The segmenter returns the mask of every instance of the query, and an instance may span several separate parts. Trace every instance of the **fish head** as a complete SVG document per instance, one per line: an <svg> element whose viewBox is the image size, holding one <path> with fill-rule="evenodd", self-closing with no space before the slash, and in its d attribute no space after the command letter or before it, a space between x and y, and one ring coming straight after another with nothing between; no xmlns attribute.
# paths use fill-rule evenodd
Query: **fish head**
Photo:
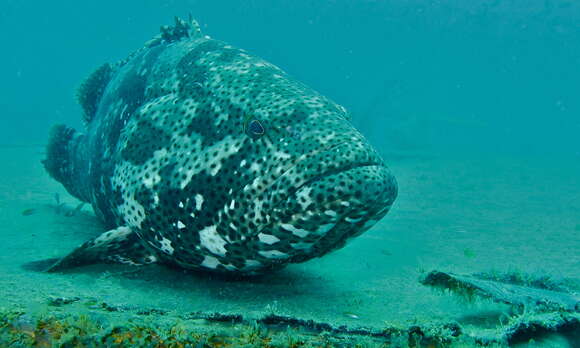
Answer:
<svg viewBox="0 0 580 348"><path fill-rule="evenodd" d="M120 148L121 162L116 168L113 183L119 197L118 215L149 244L169 260L183 267L224 272L258 273L294 262L301 262L344 246L347 240L367 230L388 212L397 195L397 182L377 152L351 123L344 108L290 77L280 69L260 59L222 43L204 38L193 43L185 42L168 46L167 57L181 57L175 73L166 78L167 68L153 68L151 80L156 82L146 89L152 97L124 127Z"/></svg>
<svg viewBox="0 0 580 348"><path fill-rule="evenodd" d="M241 134L240 162L233 174L241 180L237 190L232 191L222 213L221 227L230 239L236 239L247 249L254 250L258 258L257 266L283 264L290 262L301 262L344 246L347 240L367 230L387 214L397 195L397 182L377 152L351 123L346 109L316 93L307 95L296 95L283 98L271 97L271 103L257 103L267 107L250 109L241 118L240 130Z"/></svg>

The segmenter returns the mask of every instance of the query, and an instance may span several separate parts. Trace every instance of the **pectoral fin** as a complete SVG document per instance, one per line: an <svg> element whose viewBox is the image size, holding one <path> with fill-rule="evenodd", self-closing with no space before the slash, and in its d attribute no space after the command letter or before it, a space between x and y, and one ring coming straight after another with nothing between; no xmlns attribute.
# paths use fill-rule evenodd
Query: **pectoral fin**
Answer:
<svg viewBox="0 0 580 348"><path fill-rule="evenodd" d="M55 263L46 270L48 272L55 272L80 266L102 262L113 263L121 263L135 265L141 265L153 263L158 259L154 252L145 246L139 236L128 227L123 226L108 231L84 243L69 254Z"/></svg>

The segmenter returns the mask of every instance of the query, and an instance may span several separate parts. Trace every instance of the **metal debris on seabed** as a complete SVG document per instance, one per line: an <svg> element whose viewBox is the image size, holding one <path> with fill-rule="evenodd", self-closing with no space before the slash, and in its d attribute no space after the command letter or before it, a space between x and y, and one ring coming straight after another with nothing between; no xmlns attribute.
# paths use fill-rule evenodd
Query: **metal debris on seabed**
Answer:
<svg viewBox="0 0 580 348"><path fill-rule="evenodd" d="M471 302L479 298L510 306L512 313L519 313L509 319L506 324L500 324L491 335L488 330L475 330L472 334L480 344L498 343L513 344L519 342L524 342L546 333L561 333L580 332L580 289L575 281L555 281L548 277L536 277L520 273L508 273L504 274L482 273L471 275L458 275L453 273L434 270L422 276L419 281L424 285L447 291Z"/></svg>

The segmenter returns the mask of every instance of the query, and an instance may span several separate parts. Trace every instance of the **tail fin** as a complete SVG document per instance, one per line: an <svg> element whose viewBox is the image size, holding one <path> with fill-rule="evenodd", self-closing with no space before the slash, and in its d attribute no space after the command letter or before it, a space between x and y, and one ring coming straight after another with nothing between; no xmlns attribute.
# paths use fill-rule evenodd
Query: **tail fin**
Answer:
<svg viewBox="0 0 580 348"><path fill-rule="evenodd" d="M63 184L69 193L83 201L88 201L88 195L86 195L83 183L79 180L82 176L84 166L76 161L78 155L80 142L84 136L72 128L62 125L55 125L51 130L47 147L46 159L42 161L45 168L51 177Z"/></svg>

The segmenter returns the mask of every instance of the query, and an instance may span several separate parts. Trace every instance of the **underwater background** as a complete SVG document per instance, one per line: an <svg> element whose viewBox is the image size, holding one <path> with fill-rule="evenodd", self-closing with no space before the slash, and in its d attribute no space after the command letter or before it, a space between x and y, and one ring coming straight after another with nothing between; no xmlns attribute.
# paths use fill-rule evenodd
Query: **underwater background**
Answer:
<svg viewBox="0 0 580 348"><path fill-rule="evenodd" d="M545 317L555 314L548 310L539 314L491 299L458 301L452 293L435 291L417 281L431 270L471 275L483 272L551 291L556 290L578 301L580 270L580 3L571 0L483 1L356 0L298 1L263 0L163 1L33 1L3 0L0 6L0 210L0 343L44 346L65 341L79 346L98 336L101 344L152 344L156 336L142 328L155 328L168 334L179 331L182 339L194 341L189 332L219 332L215 337L246 336L244 344L275 345L268 335L284 335L281 346L314 342L351 346L364 339L367 345L417 346L490 343L580 348L578 309L558 311L559 327L547 328ZM76 88L100 64L121 60L159 32L159 27L191 14L200 24L203 32L265 59L352 111L353 123L379 151L399 181L399 196L391 212L376 226L337 252L252 281L223 279L155 266L135 269L117 265L97 265L61 274L45 274L22 266L31 262L60 256L104 229L87 205L83 207L43 171L41 162L50 126L61 122L82 130L81 109L75 99ZM514 338L505 332L515 324L535 321L541 330ZM130 330L142 330L139 342ZM223 315L224 319L208 317L211 313Z"/></svg>

